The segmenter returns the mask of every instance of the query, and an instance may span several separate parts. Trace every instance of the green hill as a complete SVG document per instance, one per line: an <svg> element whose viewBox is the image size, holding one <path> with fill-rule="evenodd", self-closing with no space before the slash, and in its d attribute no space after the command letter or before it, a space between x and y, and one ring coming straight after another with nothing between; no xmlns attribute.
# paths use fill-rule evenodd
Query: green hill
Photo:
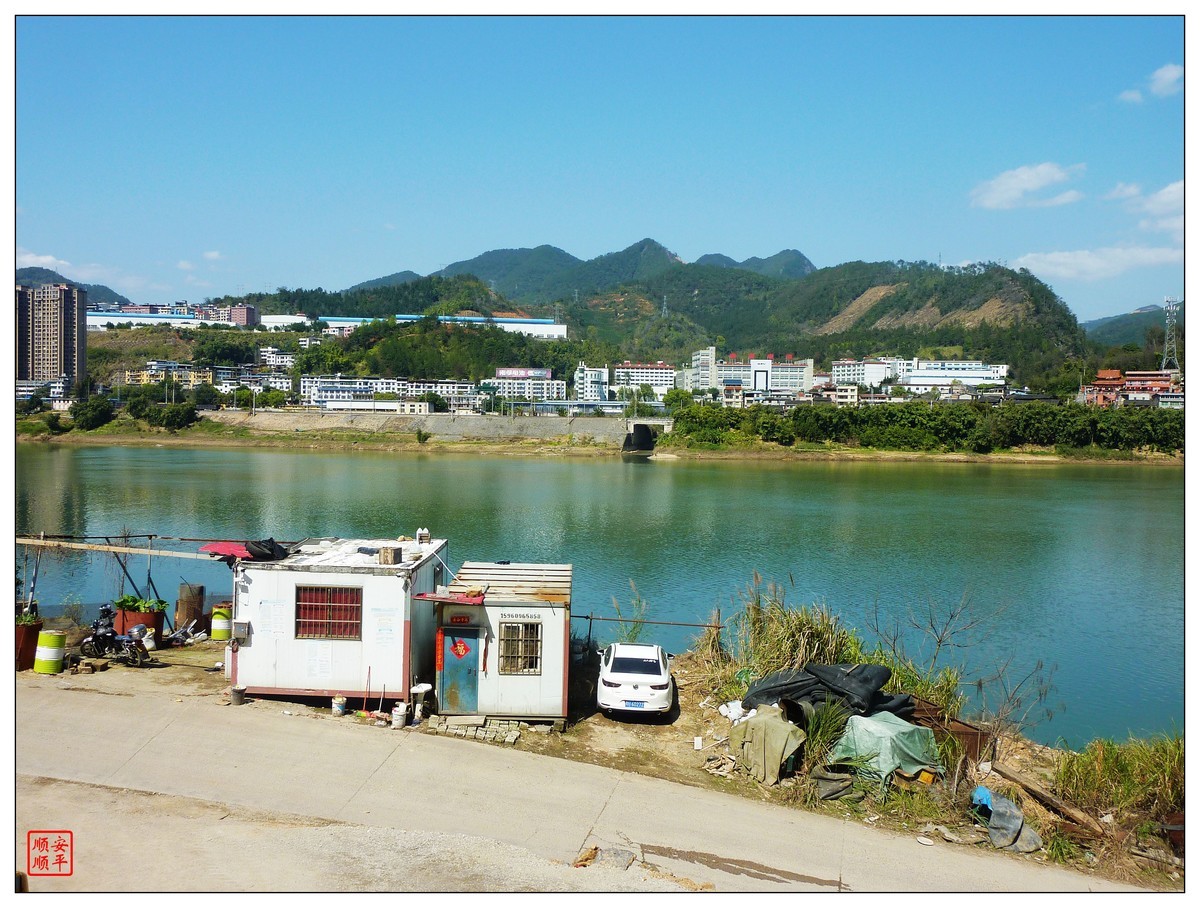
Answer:
<svg viewBox="0 0 1200 908"><path fill-rule="evenodd" d="M16 268L16 283L35 286L63 283L79 287L87 292L88 302L106 305L131 304L129 299L104 285L87 284L71 280L52 270L38 267Z"/></svg>
<svg viewBox="0 0 1200 908"><path fill-rule="evenodd" d="M344 292L352 292L380 287L399 286L420 279L420 275L411 271L404 271L360 283L349 288Z"/></svg>
<svg viewBox="0 0 1200 908"><path fill-rule="evenodd" d="M562 274L581 264L581 260L556 247L543 245L535 248L493 250L469 260L454 263L436 273L442 276L472 275L492 287L498 293L511 299L524 300L553 299L551 288Z"/></svg>
<svg viewBox="0 0 1200 908"><path fill-rule="evenodd" d="M810 260L797 250L787 249L765 259L754 257L739 263L727 256L719 254L709 254L698 258L694 264L747 270L764 276L784 278L800 278L817 270Z"/></svg>
<svg viewBox="0 0 1200 908"><path fill-rule="evenodd" d="M1146 339L1147 331L1165 332L1165 309L1157 304L1141 308L1130 313L1085 322L1082 326L1091 342L1103 347L1121 346L1125 344L1143 344ZM1184 306L1181 302L1177 314L1177 325L1180 330L1184 327Z"/></svg>

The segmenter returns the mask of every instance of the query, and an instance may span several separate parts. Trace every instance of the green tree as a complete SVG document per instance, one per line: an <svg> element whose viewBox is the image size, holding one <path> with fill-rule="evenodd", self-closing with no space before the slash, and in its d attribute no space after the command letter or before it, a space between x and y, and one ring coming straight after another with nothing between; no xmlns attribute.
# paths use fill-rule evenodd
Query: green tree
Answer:
<svg viewBox="0 0 1200 908"><path fill-rule="evenodd" d="M105 396L97 395L72 404L69 411L75 427L85 431L97 428L106 424L114 418L115 412L112 404Z"/></svg>
<svg viewBox="0 0 1200 908"><path fill-rule="evenodd" d="M674 412L683 407L694 406L696 402L692 394L685 390L679 388L675 388L666 392L663 398L663 402L669 412Z"/></svg>

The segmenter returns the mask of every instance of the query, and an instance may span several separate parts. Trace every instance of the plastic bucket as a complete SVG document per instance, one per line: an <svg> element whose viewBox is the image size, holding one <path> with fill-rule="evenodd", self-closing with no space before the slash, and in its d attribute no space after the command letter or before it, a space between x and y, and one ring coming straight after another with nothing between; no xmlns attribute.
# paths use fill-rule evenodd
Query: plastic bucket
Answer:
<svg viewBox="0 0 1200 908"><path fill-rule="evenodd" d="M343 696L335 696L332 700L332 711L334 716L344 716L346 712L346 698Z"/></svg>
<svg viewBox="0 0 1200 908"><path fill-rule="evenodd" d="M52 674L57 674L61 672L65 650L65 633L61 631L40 631L33 669L35 673Z"/></svg>
<svg viewBox="0 0 1200 908"><path fill-rule="evenodd" d="M211 628L211 639L218 641L226 641L232 638L232 607L227 604L214 606L212 613Z"/></svg>
<svg viewBox="0 0 1200 908"><path fill-rule="evenodd" d="M238 685L231 688L231 704L236 706L245 704L245 699L246 687Z"/></svg>

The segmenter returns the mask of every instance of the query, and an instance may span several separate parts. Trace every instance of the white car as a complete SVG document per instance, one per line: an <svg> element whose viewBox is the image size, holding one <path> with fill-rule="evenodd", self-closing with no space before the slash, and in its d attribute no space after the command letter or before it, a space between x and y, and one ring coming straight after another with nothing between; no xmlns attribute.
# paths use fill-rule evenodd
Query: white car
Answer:
<svg viewBox="0 0 1200 908"><path fill-rule="evenodd" d="M614 643L602 651L597 690L597 706L608 715L615 711L654 713L668 713L674 705L676 694L675 683L670 672L668 656L660 646L651 644Z"/></svg>

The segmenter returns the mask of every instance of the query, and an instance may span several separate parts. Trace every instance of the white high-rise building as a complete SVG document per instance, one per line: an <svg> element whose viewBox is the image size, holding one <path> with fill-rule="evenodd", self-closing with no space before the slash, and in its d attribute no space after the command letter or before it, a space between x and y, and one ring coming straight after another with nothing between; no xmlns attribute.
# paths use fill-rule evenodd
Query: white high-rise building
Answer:
<svg viewBox="0 0 1200 908"><path fill-rule="evenodd" d="M581 360L574 375L575 398L580 401L596 402L609 400L609 370L607 366L600 368L589 367Z"/></svg>

